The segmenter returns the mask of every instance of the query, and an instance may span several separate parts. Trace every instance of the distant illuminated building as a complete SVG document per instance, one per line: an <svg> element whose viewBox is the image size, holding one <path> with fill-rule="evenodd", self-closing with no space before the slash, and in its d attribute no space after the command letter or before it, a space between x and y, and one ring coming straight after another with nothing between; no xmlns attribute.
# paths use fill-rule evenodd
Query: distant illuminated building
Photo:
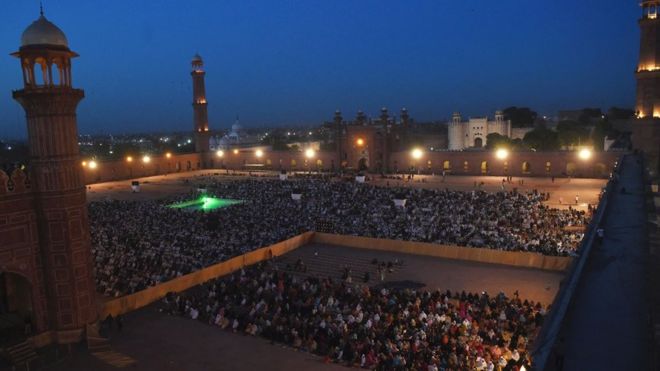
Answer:
<svg viewBox="0 0 660 371"><path fill-rule="evenodd" d="M448 126L448 146L449 150L462 150L468 148L481 148L486 146L488 134L496 133L508 137L512 137L512 128L510 120L505 120L504 115L502 111L496 111L494 121L490 120L486 117L480 118L471 118L467 121L462 120L460 113L454 113L451 121Z"/></svg>
<svg viewBox="0 0 660 371"><path fill-rule="evenodd" d="M337 156L339 163L335 165L343 167L361 171L381 172L389 170L390 158L393 152L405 149L406 134L410 126L410 118L407 110L402 108L399 122L389 115L387 108L382 108L378 119L372 120L359 110L354 121L344 122L340 111L336 111L334 118L334 133L336 145Z"/></svg>
<svg viewBox="0 0 660 371"><path fill-rule="evenodd" d="M260 144L260 138L256 135L252 135L247 133L240 124L238 117L237 117L235 122L232 126L230 132L219 138L214 136L210 140L210 146L211 150L228 149L237 146L246 147Z"/></svg>

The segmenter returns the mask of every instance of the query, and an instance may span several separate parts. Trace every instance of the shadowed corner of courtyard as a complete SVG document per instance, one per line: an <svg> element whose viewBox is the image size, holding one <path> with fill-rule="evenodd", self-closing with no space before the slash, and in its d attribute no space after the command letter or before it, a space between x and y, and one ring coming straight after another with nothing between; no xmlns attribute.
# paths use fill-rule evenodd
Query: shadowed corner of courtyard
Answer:
<svg viewBox="0 0 660 371"><path fill-rule="evenodd" d="M267 341L263 338L234 333L198 321L161 313L161 303L155 303L147 307L123 316L123 329L114 328L108 331L110 352L105 358L81 348L63 362L47 369L56 370L114 370L119 367L140 370L286 370L347 369L339 364L324 364L322 357ZM370 285L425 290L445 290L475 292L486 291L492 295L502 292L511 298L517 290L521 298L538 301L546 305L552 301L559 287L563 273L444 259L415 255L324 245L310 244L293 251L275 260L278 268L302 276L308 276L340 278L350 264L353 282L361 281L367 271L371 274ZM381 262L397 262L393 269L386 274L381 281L374 258ZM291 271L298 260L304 261L306 268L304 272Z"/></svg>

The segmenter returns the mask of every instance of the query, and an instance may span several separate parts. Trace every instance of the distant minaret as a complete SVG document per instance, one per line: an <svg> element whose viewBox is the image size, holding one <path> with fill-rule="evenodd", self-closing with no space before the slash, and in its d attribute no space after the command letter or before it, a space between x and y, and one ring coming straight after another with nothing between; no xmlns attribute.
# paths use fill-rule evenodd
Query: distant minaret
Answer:
<svg viewBox="0 0 660 371"><path fill-rule="evenodd" d="M205 71L203 69L203 60L197 53L192 60L192 70L191 74L193 82L193 102L194 120L193 118L194 129L195 151L199 153L209 152L209 143L210 137L208 121L207 104L204 79L205 75Z"/></svg>
<svg viewBox="0 0 660 371"><path fill-rule="evenodd" d="M409 129L410 120L409 119L409 114L406 108L402 108L400 118L401 116L401 122L405 130Z"/></svg>
<svg viewBox="0 0 660 371"><path fill-rule="evenodd" d="M336 164L340 167L343 159L344 147L344 142L345 138L344 137L343 118L341 113L339 109L337 109L334 115L333 121L334 123L334 138L336 146L336 156L338 163Z"/></svg>
<svg viewBox="0 0 660 371"><path fill-rule="evenodd" d="M386 125L389 123L389 116L388 111L386 107L382 107L381 109L381 113L380 118L381 124Z"/></svg>
<svg viewBox="0 0 660 371"><path fill-rule="evenodd" d="M641 41L640 39L640 47L639 62L636 74L637 84L637 89L636 112L639 118L660 117L660 20L658 16L660 12L660 0L645 0L640 3L643 10L642 18L639 21Z"/></svg>

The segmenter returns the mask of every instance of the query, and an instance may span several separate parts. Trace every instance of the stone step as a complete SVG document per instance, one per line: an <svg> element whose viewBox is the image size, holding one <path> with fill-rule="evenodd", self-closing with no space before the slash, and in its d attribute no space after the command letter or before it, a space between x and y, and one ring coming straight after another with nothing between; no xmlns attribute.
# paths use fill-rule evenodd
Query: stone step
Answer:
<svg viewBox="0 0 660 371"><path fill-rule="evenodd" d="M33 345L31 341L27 340L23 342L10 347L6 348L7 353L12 364L18 366L28 365L30 361L38 358L38 356Z"/></svg>

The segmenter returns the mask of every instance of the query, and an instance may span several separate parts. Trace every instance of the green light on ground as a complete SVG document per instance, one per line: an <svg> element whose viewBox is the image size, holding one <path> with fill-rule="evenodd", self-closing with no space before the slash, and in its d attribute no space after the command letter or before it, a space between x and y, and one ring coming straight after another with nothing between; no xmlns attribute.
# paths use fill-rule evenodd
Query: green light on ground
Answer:
<svg viewBox="0 0 660 371"><path fill-rule="evenodd" d="M242 203L244 201L232 199L224 199L212 197L204 196L197 199L189 201L168 205L168 207L178 209L188 209L195 210L210 211L230 206L236 204Z"/></svg>

